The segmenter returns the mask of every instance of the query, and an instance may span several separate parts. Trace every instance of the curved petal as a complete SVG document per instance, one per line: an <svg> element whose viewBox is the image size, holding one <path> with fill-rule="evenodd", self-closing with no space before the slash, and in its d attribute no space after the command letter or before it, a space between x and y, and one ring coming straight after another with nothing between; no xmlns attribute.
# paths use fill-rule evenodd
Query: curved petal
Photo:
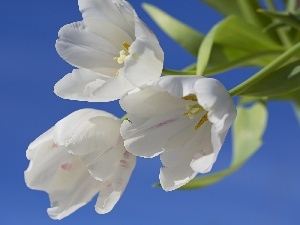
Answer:
<svg viewBox="0 0 300 225"><path fill-rule="evenodd" d="M118 145L109 149L102 154L97 157L89 166L88 164L88 169L91 175L96 179L100 181L105 181L111 178L111 177L115 172L116 168L117 168L122 157L126 150L123 141Z"/></svg>
<svg viewBox="0 0 300 225"><path fill-rule="evenodd" d="M125 189L136 163L136 157L131 154L127 152L126 151L123 155L123 156L119 162L119 165L116 170L114 176L110 179L111 181L105 188L101 190L100 195L95 206L96 213L103 214L110 212L114 206L118 201L123 193Z"/></svg>
<svg viewBox="0 0 300 225"><path fill-rule="evenodd" d="M165 115L174 112L179 111L178 114L181 115L183 114L185 110L186 102L180 99L174 97L170 95L163 90L152 88L145 87L141 91L137 91L133 93L129 93L129 94L120 99L120 105L124 111L127 111L130 118L133 114L132 118L134 121L138 118L136 117L145 118Z"/></svg>
<svg viewBox="0 0 300 225"><path fill-rule="evenodd" d="M108 101L111 99L104 99L94 96L93 93L96 89L100 87L110 79L110 77L103 76L94 72L90 70L84 69L74 69L73 71L65 76L55 84L54 89L54 93L58 96L65 99L94 102Z"/></svg>
<svg viewBox="0 0 300 225"><path fill-rule="evenodd" d="M159 176L160 182L162 186L162 188L166 191L172 191L182 186L187 183L194 178L197 174L198 173L194 171L189 167L190 166L185 164L180 167L180 169L179 169L175 167L169 167L161 168Z"/></svg>
<svg viewBox="0 0 300 225"><path fill-rule="evenodd" d="M84 23L89 31L98 35L103 38L109 42L116 47L119 51L123 49L123 44L124 42L129 44L130 46L135 38L133 33L128 33L121 28L109 22L93 18L89 18L84 20Z"/></svg>
<svg viewBox="0 0 300 225"><path fill-rule="evenodd" d="M133 34L134 32L132 25L133 21L133 16L135 12L131 5L127 1L117 0L79 0L78 2L79 8L82 14L84 21L91 18L94 18L100 21L108 22L116 26L121 28L129 34Z"/></svg>
<svg viewBox="0 0 300 225"><path fill-rule="evenodd" d="M95 96L95 99L100 99L103 101L105 100L110 101L114 100L119 99L125 94L129 91L133 89L135 86L128 81L122 74L119 75L114 77L109 80L101 85L97 85L97 88L92 88L93 92L92 95Z"/></svg>
<svg viewBox="0 0 300 225"><path fill-rule="evenodd" d="M55 126L54 133L54 140L56 144L66 146L70 152L76 155L85 155L94 151L99 150L105 151L118 143L119 137L120 122L118 118L115 117L111 114L103 111L91 109L82 109L72 113L58 122Z"/></svg>
<svg viewBox="0 0 300 225"><path fill-rule="evenodd" d="M221 147L227 134L228 130L233 123L236 117L236 108L231 97L228 92L222 84L218 81L214 79L208 78L206 79L199 79L195 84L195 88L198 102L208 113L208 120L213 124L211 130L211 135L212 143L214 150L214 161L215 161Z"/></svg>
<svg viewBox="0 0 300 225"><path fill-rule="evenodd" d="M191 76L187 75L183 76L173 76L172 75L168 76L160 77L159 79L148 82L147 85L149 87L153 87L161 89L167 92L171 95L177 98L181 98L190 94L195 94L195 88L194 86L196 81L200 79L208 79L203 77L191 75Z"/></svg>
<svg viewBox="0 0 300 225"><path fill-rule="evenodd" d="M124 72L125 76L129 81L137 86L139 86L151 80L156 79L161 76L163 66L164 54L159 44L156 40L156 38L153 40L149 38L142 39L136 39L132 44L129 49L130 55L126 57L124 67Z"/></svg>
<svg viewBox="0 0 300 225"><path fill-rule="evenodd" d="M217 80L210 78L200 79L196 81L195 86L196 93L198 102L205 110L209 112L208 115L209 120L215 125L217 130L221 132L227 131L232 124L236 116L236 109L232 99L228 92L222 84Z"/></svg>
<svg viewBox="0 0 300 225"><path fill-rule="evenodd" d="M90 176L85 166L81 164L79 158L70 155L64 147L55 145L52 139L53 129L49 130L35 140L29 147L27 151L28 158L31 160L29 167L24 173L26 185L33 189L45 191L49 194L51 204L51 208L47 210L50 217L54 219L61 219L69 215L79 208L87 203L93 196L99 192L102 184Z"/></svg>
<svg viewBox="0 0 300 225"><path fill-rule="evenodd" d="M125 139L124 144L126 149L131 153L137 156L149 158L155 157L159 154L164 151L164 147L168 144L170 138L177 134L178 134L178 130L184 129L186 125L186 119L179 115L165 115L160 117L148 118L143 121L142 119L140 123L132 123L128 121L125 121L122 123L120 132L123 138Z"/></svg>
<svg viewBox="0 0 300 225"><path fill-rule="evenodd" d="M108 40L96 34L89 31L86 26L83 22L74 22L76 23L67 24L61 28L58 34L59 38L56 42L55 46L58 53L61 57L72 65L78 67L80 67L92 70L96 72L111 76L115 75L120 66L113 58L118 55L120 50L115 46ZM114 71L114 72L107 74L108 71ZM109 34L113 36L115 34Z"/></svg>
<svg viewBox="0 0 300 225"><path fill-rule="evenodd" d="M97 194L102 187L102 183L98 181L91 177L84 165L82 165L78 157L74 157L67 169L63 169L56 175L52 181L52 185L47 191L49 195L51 203L51 208L48 208L47 212L52 219L61 219L69 215L79 208L81 207L91 200L93 196Z"/></svg>
<svg viewBox="0 0 300 225"><path fill-rule="evenodd" d="M30 144L26 152L27 158L31 161L27 169L24 173L24 176L26 185L32 189L38 190L42 190L47 191L51 185L53 177L57 174L63 164L70 161L71 157L67 151L62 147L58 147L54 144L53 139L53 129L50 129L39 137L34 141Z"/></svg>

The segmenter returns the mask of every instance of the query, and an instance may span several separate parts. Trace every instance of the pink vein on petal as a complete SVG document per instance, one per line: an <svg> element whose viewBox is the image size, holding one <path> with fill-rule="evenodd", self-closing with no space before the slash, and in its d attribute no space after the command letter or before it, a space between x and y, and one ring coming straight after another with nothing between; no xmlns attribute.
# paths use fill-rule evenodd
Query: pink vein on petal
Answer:
<svg viewBox="0 0 300 225"><path fill-rule="evenodd" d="M159 123L145 130L148 131L149 131L153 129L159 128L159 127L167 125L180 119L178 118L174 118L167 120Z"/></svg>

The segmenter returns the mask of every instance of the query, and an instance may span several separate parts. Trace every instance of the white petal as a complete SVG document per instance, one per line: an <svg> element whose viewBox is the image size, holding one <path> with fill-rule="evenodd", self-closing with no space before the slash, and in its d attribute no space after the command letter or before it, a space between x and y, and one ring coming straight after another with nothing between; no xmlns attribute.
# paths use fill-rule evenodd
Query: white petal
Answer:
<svg viewBox="0 0 300 225"><path fill-rule="evenodd" d="M123 141L118 145L114 147L113 147L97 157L89 166L88 164L88 169L91 175L96 179L100 181L105 181L111 178L111 177L115 172L116 168L117 168L122 157L126 150L124 147Z"/></svg>
<svg viewBox="0 0 300 225"><path fill-rule="evenodd" d="M126 149L134 155L148 158L154 157L163 152L165 146L173 135L177 134L179 130L183 129L186 123L185 118L181 116L174 116L170 115L162 116L159 118L154 118L145 120L144 123L136 123L134 124L128 121L124 121L121 126L121 134L125 140L124 143Z"/></svg>
<svg viewBox="0 0 300 225"><path fill-rule="evenodd" d="M235 119L236 115L236 109L232 99L228 92L222 84L218 81L214 79L209 78L205 79L199 79L195 84L195 88L198 102L208 113L208 117L209 121L213 124L211 131L211 138L214 151L214 157L213 161L215 161L227 134L228 130L233 123Z"/></svg>
<svg viewBox="0 0 300 225"><path fill-rule="evenodd" d="M163 65L164 55L162 50L160 46L157 41L151 42L151 39L147 38L148 39L136 39L130 47L129 51L130 55L125 59L124 70L125 77L132 83L138 86L142 85L151 80L156 79L161 76Z"/></svg>
<svg viewBox="0 0 300 225"><path fill-rule="evenodd" d="M120 98L126 93L135 87L121 74L119 75L114 77L101 85L97 86L97 88L93 88L93 97L94 95L96 99L104 99L102 100L108 99L108 101L115 100Z"/></svg>
<svg viewBox="0 0 300 225"><path fill-rule="evenodd" d="M195 82L200 79L208 79L203 77L197 76L190 76L186 75L184 76L168 76L160 77L159 79L151 81L147 83L147 86L155 88L159 88L167 92L171 95L178 98L181 98L190 94L195 94Z"/></svg>
<svg viewBox="0 0 300 225"><path fill-rule="evenodd" d="M26 152L28 159L31 160L28 168L24 173L26 185L32 189L48 191L52 182L53 177L57 174L63 164L70 161L71 157L67 151L62 147L58 148L54 143L52 138L47 140L43 137L52 136L52 130L50 130L45 133L38 138L32 143L30 145Z"/></svg>
<svg viewBox="0 0 300 225"><path fill-rule="evenodd" d="M48 191L51 203L51 207L47 211L49 215L52 219L61 219L69 215L79 208L84 205L91 200L91 198L97 194L102 187L102 183L98 181L91 177L87 170L85 166L81 164L79 158L74 157L70 164L70 168L66 170L61 169L61 172L57 174L54 178L51 187Z"/></svg>
<svg viewBox="0 0 300 225"><path fill-rule="evenodd" d="M190 165L181 165L180 169L172 167L169 167L161 168L159 177L162 188L166 191L172 191L182 186L187 183L194 178L197 174L197 172L195 172L188 166Z"/></svg>
<svg viewBox="0 0 300 225"><path fill-rule="evenodd" d="M66 99L83 101L96 102L103 101L108 101L111 99L102 99L98 97L97 98L92 94L96 89L100 87L111 78L101 75L90 70L84 69L74 69L72 72L68 74L55 84L54 89L55 94L62 98Z"/></svg>
<svg viewBox="0 0 300 225"><path fill-rule="evenodd" d="M102 190L95 206L96 212L102 214L107 213L112 210L112 209L119 199L123 193L125 189L136 163L136 157L131 154L127 152L125 152L114 175L111 179L111 183L110 184L106 186L106 188Z"/></svg>
<svg viewBox="0 0 300 225"><path fill-rule="evenodd" d="M120 101L120 105L124 111L128 112L130 117L132 116L134 123L137 117L144 118L152 117L152 118L156 116L160 117L160 116L179 111L178 114L182 115L185 110L186 102L180 98L177 98L172 96L166 92L160 89L156 89L146 87L140 91L130 94L124 96Z"/></svg>
<svg viewBox="0 0 300 225"><path fill-rule="evenodd" d="M79 159L69 154L64 147L57 147L51 138L54 129L51 129L43 134L32 143L27 151L31 161L29 167L24 173L27 186L33 189L46 191L49 195L52 207L47 210L50 217L54 219L61 219L67 216L88 202L101 188L102 184L90 176L85 166L81 164Z"/></svg>
<svg viewBox="0 0 300 225"><path fill-rule="evenodd" d="M209 112L208 115L209 120L216 126L216 131L221 132L226 132L232 124L236 116L236 109L234 105L233 101L228 92L222 84L218 81L214 79L210 78L200 79L196 81L195 86L197 97L199 103L205 110Z"/></svg>
<svg viewBox="0 0 300 225"><path fill-rule="evenodd" d="M105 151L118 143L119 137L120 122L118 118L115 117L111 114L103 111L91 109L83 109L74 112L58 122L55 126L54 133L54 140L58 145L62 145L67 147L69 151L76 155L85 155L94 151L99 150Z"/></svg>
<svg viewBox="0 0 300 225"><path fill-rule="evenodd" d="M135 13L132 7L128 2L124 1L100 0L102 1L96 0L79 0L78 2L80 11L81 11L84 20L91 19L89 18L94 18L100 21L108 22L116 26L121 28L128 33L133 33L133 29L132 25L133 21L133 14Z"/></svg>
<svg viewBox="0 0 300 225"><path fill-rule="evenodd" d="M114 76L120 66L113 58L119 55L120 50L106 39L96 34L89 31L83 22L77 22L75 23L68 24L61 28L58 34L59 38L56 42L56 49L61 57L72 65L78 67L80 67L92 70L96 72L111 76ZM107 71L113 71L108 74Z"/></svg>
<svg viewBox="0 0 300 225"><path fill-rule="evenodd" d="M132 33L128 33L121 28L109 22L92 18L84 19L84 23L87 27L89 31L94 33L100 36L115 46L115 48L119 50L119 51L123 49L123 44L124 42L129 44L130 46L135 38L134 35L133 31ZM114 55L117 56L119 55Z"/></svg>

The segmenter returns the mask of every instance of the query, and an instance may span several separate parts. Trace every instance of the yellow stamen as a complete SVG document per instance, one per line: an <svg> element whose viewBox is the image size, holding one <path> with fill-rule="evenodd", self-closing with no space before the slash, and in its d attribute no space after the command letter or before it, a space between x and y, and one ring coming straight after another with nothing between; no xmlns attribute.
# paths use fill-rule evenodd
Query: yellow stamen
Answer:
<svg viewBox="0 0 300 225"><path fill-rule="evenodd" d="M196 95L192 94L190 94L181 98L184 100L188 100L197 101L197 99Z"/></svg>
<svg viewBox="0 0 300 225"><path fill-rule="evenodd" d="M130 45L128 43L124 42L123 42L122 46L123 45L124 50L121 50L119 53L119 57L113 57L113 61L114 60L118 62L118 64L123 64L125 60L125 58L129 55L129 51ZM116 75L119 75L120 71L119 73L119 69L116 73Z"/></svg>
<svg viewBox="0 0 300 225"><path fill-rule="evenodd" d="M123 47L128 51L129 51L130 45L128 43L124 42L123 43Z"/></svg>
<svg viewBox="0 0 300 225"><path fill-rule="evenodd" d="M195 127L195 130L197 130L207 121L208 121L207 113L206 113L197 124Z"/></svg>

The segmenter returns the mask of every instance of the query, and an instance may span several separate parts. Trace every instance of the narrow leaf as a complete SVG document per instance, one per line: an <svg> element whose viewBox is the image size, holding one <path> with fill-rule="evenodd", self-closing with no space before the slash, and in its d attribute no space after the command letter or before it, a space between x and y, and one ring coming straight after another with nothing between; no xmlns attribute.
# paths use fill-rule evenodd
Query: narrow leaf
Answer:
<svg viewBox="0 0 300 225"><path fill-rule="evenodd" d="M298 17L289 12L277 12L267 11L260 9L258 12L271 18L277 19L281 22L285 23L285 24L290 26L298 30L300 30L300 21Z"/></svg>
<svg viewBox="0 0 300 225"><path fill-rule="evenodd" d="M194 56L197 56L198 50L201 43L204 37L203 34L202 34L189 26L176 19L160 9L154 6L149 4L143 3L142 5L144 9L156 23L168 36L176 41L180 45Z"/></svg>
<svg viewBox="0 0 300 225"><path fill-rule="evenodd" d="M274 57L268 57L272 54L282 52L283 48L274 42L259 29L240 18L235 16L229 16L214 26L205 37L199 49L197 61L197 75L202 75L209 64L210 67L223 65L223 67L232 68L227 64L233 61L237 61L239 67L241 62L238 60L242 58L249 59L242 62L242 65L264 65L270 62ZM216 64L210 62L213 55L220 55L221 52L225 59L222 63ZM258 60L252 57L248 57L251 55L261 55L261 53L267 53L265 57ZM218 52L212 50L216 49L212 47L218 47Z"/></svg>
<svg viewBox="0 0 300 225"><path fill-rule="evenodd" d="M267 76L255 85L243 92L243 95L252 96L258 96L262 97L267 96L276 96L283 95L295 91L300 88L300 60L288 64L278 69L269 72L268 76Z"/></svg>

